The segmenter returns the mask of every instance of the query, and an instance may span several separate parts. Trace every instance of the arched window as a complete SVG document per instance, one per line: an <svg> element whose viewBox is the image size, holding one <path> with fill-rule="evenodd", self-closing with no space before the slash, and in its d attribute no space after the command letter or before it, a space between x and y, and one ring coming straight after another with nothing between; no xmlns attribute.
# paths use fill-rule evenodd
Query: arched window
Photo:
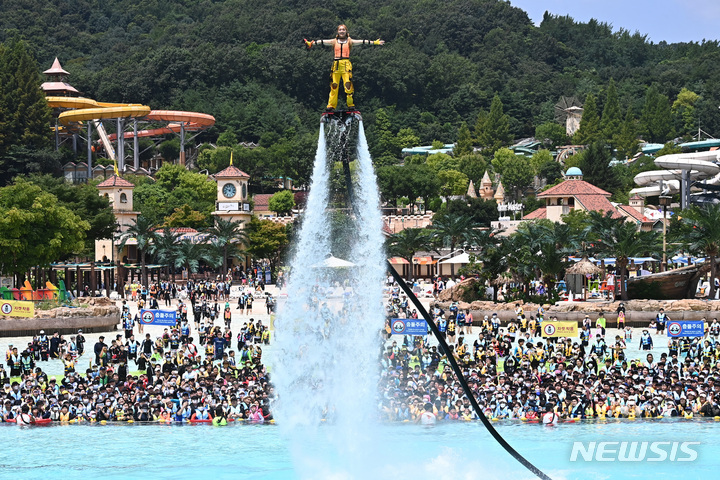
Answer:
<svg viewBox="0 0 720 480"><path fill-rule="evenodd" d="M126 203L128 202L127 197L128 196L124 193L121 193L120 198L120 202L122 203Z"/></svg>
<svg viewBox="0 0 720 480"><path fill-rule="evenodd" d="M247 195L247 187L245 182L243 182L242 185L242 198L245 199L246 199Z"/></svg>

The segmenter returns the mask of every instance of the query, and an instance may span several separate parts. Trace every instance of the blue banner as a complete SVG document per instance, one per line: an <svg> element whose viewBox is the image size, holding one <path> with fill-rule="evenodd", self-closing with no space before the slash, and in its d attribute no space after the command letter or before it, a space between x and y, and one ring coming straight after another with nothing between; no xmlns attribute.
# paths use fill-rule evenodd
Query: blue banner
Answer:
<svg viewBox="0 0 720 480"><path fill-rule="evenodd" d="M704 326L704 321L699 320L697 321L672 321L667 324L667 333L668 337L676 338L679 337L703 337L705 329Z"/></svg>
<svg viewBox="0 0 720 480"><path fill-rule="evenodd" d="M402 319L396 318L390 320L391 328L391 333L401 335L424 336L428 334L426 321L422 319Z"/></svg>
<svg viewBox="0 0 720 480"><path fill-rule="evenodd" d="M177 322L177 312L173 310L149 310L142 309L139 323L146 325L175 326Z"/></svg>

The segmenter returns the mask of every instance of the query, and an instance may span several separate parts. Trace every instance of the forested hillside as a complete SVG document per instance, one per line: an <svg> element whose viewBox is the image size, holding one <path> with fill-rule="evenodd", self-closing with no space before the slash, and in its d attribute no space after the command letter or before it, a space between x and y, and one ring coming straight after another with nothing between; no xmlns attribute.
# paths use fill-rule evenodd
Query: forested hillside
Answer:
<svg viewBox="0 0 720 480"><path fill-rule="evenodd" d="M610 82L613 78L620 117L638 121L636 133L646 139L665 142L659 135L682 135L697 129L698 121L706 132L720 134L719 43L652 44L641 34L615 30L600 22L578 23L569 18L546 15L540 27L533 26L526 13L500 0L391 0L339 0L334 2L267 0L3 0L0 4L0 43L17 38L24 39L43 70L57 55L72 75L69 81L85 95L103 101L145 103L156 109L168 108L207 112L219 120L210 137L229 131L239 141L259 141L267 149L284 142L279 151L311 151L319 113L326 103L331 52L318 47L306 51L301 38L330 38L339 23L347 23L351 37L387 40L385 47L358 48L353 54L356 98L368 126L368 137L377 157L395 153L405 137L426 144L433 141L456 142L462 122L473 129L481 112L488 112L497 94L508 117L509 138L533 136L538 126L553 121L554 107L560 96L594 97L597 113L604 112ZM667 112L684 87L697 95L690 114L677 113L658 135L642 119L650 85L653 102L667 103ZM377 114L382 109L384 130L375 129ZM386 144L380 136L401 134ZM306 172L295 172L301 181Z"/></svg>

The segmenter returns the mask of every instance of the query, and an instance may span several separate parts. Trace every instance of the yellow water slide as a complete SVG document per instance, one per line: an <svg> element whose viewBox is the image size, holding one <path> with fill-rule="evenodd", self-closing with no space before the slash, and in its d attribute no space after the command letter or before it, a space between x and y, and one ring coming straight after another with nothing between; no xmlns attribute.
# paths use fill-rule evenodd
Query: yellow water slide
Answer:
<svg viewBox="0 0 720 480"><path fill-rule="evenodd" d="M46 98L50 108L63 108L68 110L59 114L58 120L65 127L74 127L90 121L94 122L101 140L110 158L115 160L115 151L109 138L100 120L127 118L138 118L147 116L151 110L149 106L138 104L125 104L98 102L92 99L80 97L60 97L50 96Z"/></svg>

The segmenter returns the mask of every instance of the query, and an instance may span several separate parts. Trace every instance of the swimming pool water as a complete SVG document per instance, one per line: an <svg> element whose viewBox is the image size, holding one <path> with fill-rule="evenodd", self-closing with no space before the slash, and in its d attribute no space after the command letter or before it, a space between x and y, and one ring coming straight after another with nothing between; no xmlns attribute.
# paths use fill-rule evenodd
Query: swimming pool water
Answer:
<svg viewBox="0 0 720 480"><path fill-rule="evenodd" d="M239 425L220 427L201 425L114 424L102 425L53 425L45 427L20 427L10 424L0 424L0 479L122 479L133 478L184 479L407 479L419 480L526 479L535 478L499 447L479 423L448 423L429 428L411 424L382 424L372 429L370 446L362 452L350 452L358 459L350 468L345 460L356 442L350 437L339 445L329 433L334 427L326 426L306 432L302 445L290 444L280 425ZM554 479L613 479L714 478L720 468L720 423L706 420L663 420L648 421L615 421L561 425L554 428L525 424L498 423L497 428L516 450ZM569 461L573 441L699 441L697 461L692 462L642 462L634 463Z"/></svg>

